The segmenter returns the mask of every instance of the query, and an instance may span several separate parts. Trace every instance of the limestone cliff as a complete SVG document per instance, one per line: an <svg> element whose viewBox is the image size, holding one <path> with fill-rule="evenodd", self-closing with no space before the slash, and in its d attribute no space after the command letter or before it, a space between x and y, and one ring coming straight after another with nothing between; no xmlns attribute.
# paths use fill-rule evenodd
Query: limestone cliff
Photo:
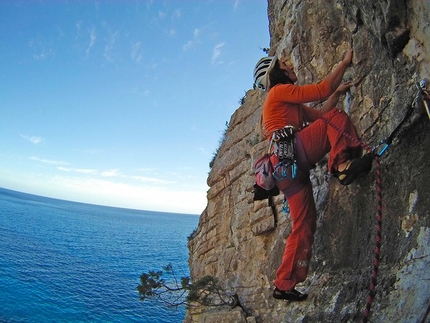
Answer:
<svg viewBox="0 0 430 323"><path fill-rule="evenodd" d="M243 105L232 115L226 135L208 178L207 207L201 215L196 235L189 243L191 276L194 280L207 274L217 277L225 288L238 294L241 306L234 308L199 308L187 312L186 322L360 322L366 302L372 267L376 225L376 189L374 172L344 188L327 173L325 161L321 162L311 174L318 211L318 222L309 277L299 288L309 293L309 299L302 303L292 303L272 299L273 282L291 226L289 215L281 210L281 195L276 198L276 217L265 201L254 202L252 193L254 181L252 165L266 148L267 142L260 136L259 123L261 110L266 94L257 89L247 91ZM352 101L348 110L363 142L373 146L393 131L413 102L417 92L416 82L425 78L430 81L430 0L403 1L399 0L268 0L269 33L271 37L270 54L289 56L295 64L300 83L317 82L326 76L332 67L342 59L350 45L354 51L353 65L347 73L348 78L362 80L352 93ZM430 298L430 121L423 108L418 105L397 138L382 157L383 204L382 245L378 283L369 322L430 322L429 306Z"/></svg>

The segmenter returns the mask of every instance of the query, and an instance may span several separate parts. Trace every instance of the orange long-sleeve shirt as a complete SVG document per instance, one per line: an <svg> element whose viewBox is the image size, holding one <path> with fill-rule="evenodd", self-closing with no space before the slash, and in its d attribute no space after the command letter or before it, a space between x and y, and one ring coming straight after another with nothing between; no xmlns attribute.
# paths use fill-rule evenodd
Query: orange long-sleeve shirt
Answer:
<svg viewBox="0 0 430 323"><path fill-rule="evenodd" d="M283 128L287 125L291 125L298 128L302 128L305 122L312 122L322 116L321 112L303 104L328 98L333 92L328 82L324 80L321 83L299 86L292 84L278 84L271 88L265 101L263 108L263 121L265 130L269 136L276 130Z"/></svg>

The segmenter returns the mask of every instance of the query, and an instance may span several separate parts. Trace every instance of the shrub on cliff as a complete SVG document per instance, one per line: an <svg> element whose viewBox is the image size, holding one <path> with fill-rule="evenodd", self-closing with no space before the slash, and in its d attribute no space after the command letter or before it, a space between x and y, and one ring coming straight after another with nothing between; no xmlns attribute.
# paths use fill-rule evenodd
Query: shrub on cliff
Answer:
<svg viewBox="0 0 430 323"><path fill-rule="evenodd" d="M212 276L205 276L194 282L192 282L190 277L182 277L179 279L176 275L171 264L169 264L160 271L151 271L144 273L140 276L140 283L137 287L141 301L151 298L153 298L161 302L170 307L176 307L184 305L188 308L196 304L207 306L221 306L226 305L234 307L238 304L238 299L236 294L226 292L219 284L218 279Z"/></svg>

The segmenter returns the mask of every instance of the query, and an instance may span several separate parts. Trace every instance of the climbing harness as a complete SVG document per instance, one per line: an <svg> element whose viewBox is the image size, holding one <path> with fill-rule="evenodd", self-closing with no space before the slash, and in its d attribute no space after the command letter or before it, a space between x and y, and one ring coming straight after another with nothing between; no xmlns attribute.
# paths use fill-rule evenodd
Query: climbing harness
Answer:
<svg viewBox="0 0 430 323"><path fill-rule="evenodd" d="M289 125L274 132L270 141L268 152L262 157L255 162L254 167L256 183L254 186L254 201L268 198L269 204L275 217L275 223L277 218L276 211L274 208L273 197L281 193L275 184L275 180L280 181L287 178L292 179L296 177L297 171L296 149L295 138L295 133L298 130L294 127ZM270 161L270 154L273 146L274 149L273 153L277 155L280 161L273 167ZM284 197L282 204L282 211L285 213L289 213L288 201Z"/></svg>
<svg viewBox="0 0 430 323"><path fill-rule="evenodd" d="M365 307L363 314L362 323L367 323L375 293L375 289L377 284L377 280L380 258L382 222L382 178L380 158L387 149L396 135L397 135L401 127L410 116L414 107L420 98L424 102L427 112L428 103L423 96L423 92L425 88L425 81L423 80L417 85L419 90L417 95L405 116L400 123L394 130L387 139L383 140L381 144L373 148L346 133L332 122L323 116L321 119L330 126L349 139L358 144L367 151L372 153L375 160L376 178L377 200L377 217L374 255L372 275ZM382 149L378 149L380 145L383 145Z"/></svg>
<svg viewBox="0 0 430 323"><path fill-rule="evenodd" d="M281 181L287 178L290 179L295 179L297 172L296 147L295 140L295 133L298 130L292 126L288 125L283 128L274 132L272 136L270 144L269 149L274 145L274 153L278 156L279 160L278 164L274 166L273 176L277 181Z"/></svg>

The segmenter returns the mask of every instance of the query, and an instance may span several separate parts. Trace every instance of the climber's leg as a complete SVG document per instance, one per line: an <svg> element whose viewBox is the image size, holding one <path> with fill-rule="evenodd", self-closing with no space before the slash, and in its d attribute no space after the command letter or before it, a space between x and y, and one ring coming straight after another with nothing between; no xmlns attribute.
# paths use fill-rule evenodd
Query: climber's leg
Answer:
<svg viewBox="0 0 430 323"><path fill-rule="evenodd" d="M316 226L316 209L312 191L310 180L305 187L295 194L287 198L292 220L292 231L287 240L282 262L276 273L276 279L274 283L279 290L290 291L294 288L296 284L305 280L307 276Z"/></svg>
<svg viewBox="0 0 430 323"><path fill-rule="evenodd" d="M321 119L316 120L298 133L302 141L306 156L310 164L316 164L330 151L329 157L328 166L329 171L333 173L337 171L337 167L348 160L359 157L361 150L359 142L354 141L343 134L345 133L354 138L357 138L356 130L348 116L344 111L334 108L323 116L328 120L342 131L342 132L334 128Z"/></svg>

